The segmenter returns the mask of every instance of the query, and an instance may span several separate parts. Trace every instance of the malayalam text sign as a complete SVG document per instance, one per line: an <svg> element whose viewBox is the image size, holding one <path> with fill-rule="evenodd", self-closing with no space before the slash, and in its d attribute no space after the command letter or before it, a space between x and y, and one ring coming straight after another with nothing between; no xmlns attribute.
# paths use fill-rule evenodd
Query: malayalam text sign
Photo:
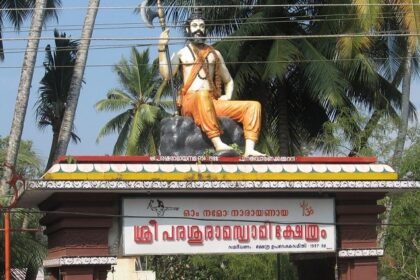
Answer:
<svg viewBox="0 0 420 280"><path fill-rule="evenodd" d="M124 255L161 255L184 254L252 253L330 252L335 250L334 199L300 198L282 199L260 198L252 199L246 198L125 198L123 202L123 241Z"/></svg>

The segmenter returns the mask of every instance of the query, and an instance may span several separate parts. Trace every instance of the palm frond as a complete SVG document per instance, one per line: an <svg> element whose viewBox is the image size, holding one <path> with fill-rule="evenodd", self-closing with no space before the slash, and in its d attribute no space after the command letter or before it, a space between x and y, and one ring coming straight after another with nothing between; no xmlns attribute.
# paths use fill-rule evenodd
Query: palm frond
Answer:
<svg viewBox="0 0 420 280"><path fill-rule="evenodd" d="M373 29L379 29L381 22L381 9L382 5L381 5L383 1L379 0L352 0L354 6L356 10L359 24L364 32L367 32Z"/></svg>
<svg viewBox="0 0 420 280"><path fill-rule="evenodd" d="M118 115L105 124L101 129L98 134L96 141L97 143L104 137L112 133L116 132L120 133L121 136L123 129L123 128L126 124L131 125L131 114L132 114L131 110L128 110Z"/></svg>
<svg viewBox="0 0 420 280"><path fill-rule="evenodd" d="M126 153L127 143L128 137L130 130L131 126L132 128L131 122L126 121L123 126L119 133L118 137L113 149L113 154L116 155L122 155Z"/></svg>
<svg viewBox="0 0 420 280"><path fill-rule="evenodd" d="M275 40L272 45L267 58L268 63L266 67L265 71L263 75L263 79L267 79L270 77L276 77L282 79L285 77L288 70L288 66L294 61L300 58L300 52L298 48L293 44L289 41L283 40Z"/></svg>
<svg viewBox="0 0 420 280"><path fill-rule="evenodd" d="M141 145L140 140L140 136L143 132L146 126L146 125L142 120L142 113L140 107L134 114L131 126L131 129L128 136L127 140L127 144L126 155L138 155L139 146Z"/></svg>
<svg viewBox="0 0 420 280"><path fill-rule="evenodd" d="M301 40L302 44L301 51L305 58L310 62L306 63L303 72L305 76L305 83L307 88L311 90L312 97L320 102L326 108L329 113L331 113L336 109L345 106L351 106L351 103L345 95L346 90L349 86L347 81L339 69L312 45L306 40Z"/></svg>
<svg viewBox="0 0 420 280"><path fill-rule="evenodd" d="M103 99L99 101L95 104L95 108L98 112L105 111L118 111L126 108L133 104L134 101L124 92L117 89L112 89L108 92L107 97L107 99Z"/></svg>
<svg viewBox="0 0 420 280"><path fill-rule="evenodd" d="M146 124L150 125L156 122L157 120L157 119L159 108L155 106L147 104L143 104L140 108L141 114L142 114L142 118Z"/></svg>
<svg viewBox="0 0 420 280"><path fill-rule="evenodd" d="M76 143L81 143L81 139L76 133L72 132L71 133L71 139L73 143L78 144Z"/></svg>
<svg viewBox="0 0 420 280"><path fill-rule="evenodd" d="M0 1L0 7L2 10L2 16L6 17L7 20L14 26L16 30L20 30L20 28L25 18L29 16L31 10L28 8L31 8L29 1Z"/></svg>
<svg viewBox="0 0 420 280"><path fill-rule="evenodd" d="M60 129L67 101L71 78L73 74L77 51L79 43L75 40L68 39L65 33L61 33L56 29L54 30L55 44L55 49L49 45L46 46L45 51L44 65L45 73L40 82L40 86L38 90L39 95L34 106L36 109L35 114L39 129L43 129L49 124L52 128L53 132ZM73 141L80 142L80 138L74 133L74 127L73 126ZM59 5L61 1L49 1Z"/></svg>
<svg viewBox="0 0 420 280"><path fill-rule="evenodd" d="M0 61L4 61L4 49L2 37L2 31L1 16L0 19Z"/></svg>
<svg viewBox="0 0 420 280"><path fill-rule="evenodd" d="M418 34L418 30L420 30L420 8L418 4L418 1L414 0L394 0L396 4L395 9L399 11L396 15L401 23L403 28L410 34L414 35L407 38L410 49L414 51L418 48L420 36Z"/></svg>

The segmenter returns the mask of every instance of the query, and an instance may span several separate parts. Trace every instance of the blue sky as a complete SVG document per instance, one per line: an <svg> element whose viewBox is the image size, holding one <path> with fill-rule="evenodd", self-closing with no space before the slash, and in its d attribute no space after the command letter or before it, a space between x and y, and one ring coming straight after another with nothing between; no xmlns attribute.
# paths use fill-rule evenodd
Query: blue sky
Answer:
<svg viewBox="0 0 420 280"><path fill-rule="evenodd" d="M114 113L97 113L94 108L94 104L105 96L108 90L119 86L115 75L112 71L112 65L118 62L122 56L129 57L130 47L124 48L106 48L100 49L90 48L87 65L108 65L99 67L87 67L85 71L85 83L82 88L75 122L76 132L82 139L81 143L76 145L71 143L68 150L68 154L77 155L98 155L111 154L117 136L106 137L97 145L96 137L101 127L116 114ZM126 38L159 37L160 29L157 22L155 29L140 28L142 22L139 15L133 14L133 8L139 4L141 0L136 1L132 0L101 0L101 7L122 7L118 9L99 9L93 38ZM0 64L0 83L1 87L0 118L0 135L4 136L9 134L20 76L20 72L26 41L5 41L6 58L4 62ZM35 120L34 106L38 94L39 82L44 74L43 63L45 51L40 51L37 58L37 67L34 74L29 104L23 134L23 139L33 141L35 150L46 162L49 152L52 134L48 127L44 132L38 129ZM71 9L65 9L59 12L59 22L50 21L47 26L47 30L43 31L42 37L53 37L53 29L56 28L75 39L80 37L80 33L86 11L75 7L86 7L88 1L74 0L64 2L64 7L74 7ZM157 41L134 40L128 41L93 41L90 46L107 45L129 45L147 43L156 43ZM24 31L19 34L11 32L10 24L6 22L3 37L7 39L20 37L25 38L28 34ZM412 94L412 101L420 109L419 85L418 80L413 83ZM55 45L51 41L41 40L40 49L44 49L47 44ZM156 57L156 47L151 47L151 60ZM24 24L24 29L30 24L28 22ZM102 25L112 23L121 25ZM123 28L121 23L127 23ZM175 50L177 46L170 49Z"/></svg>
<svg viewBox="0 0 420 280"><path fill-rule="evenodd" d="M105 96L108 90L119 86L115 75L112 71L112 65L118 62L122 56L128 57L130 53L130 47L118 48L90 49L87 65L110 65L99 67L87 67L84 76L85 83L82 88L75 122L76 132L82 139L81 143L76 145L71 143L67 154L80 155L94 155L111 154L116 137L106 137L97 145L96 136L102 126L116 114L108 113L97 113L94 108L94 104ZM4 62L0 64L0 82L1 88L0 117L0 135L4 136L9 134L20 75L24 49L26 45L26 41L5 41L6 58ZM142 22L139 15L133 13L133 9L121 8L123 9L99 9L96 23L97 28L92 37L101 38L127 38L158 37L160 32L159 26L153 29L141 28ZM30 99L22 138L33 140L35 150L46 161L50 148L52 132L48 127L44 132L38 129L35 120L34 106L38 94L39 82L45 73L42 64L46 52L40 51L37 57L37 67L33 78ZM53 29L57 28L73 38L79 38L86 10L73 8L73 9L59 11L59 22L50 21L47 26L47 30L43 30L42 37L53 37ZM136 7L140 1L127 0L123 1L111 0L101 0L101 7ZM93 41L90 46L107 45L126 45L141 44L146 42L133 40L131 41ZM5 23L4 38L25 38L28 33L22 32L18 34L11 32L10 24ZM65 7L86 7L87 1L73 0L64 2ZM55 45L52 41L41 40L39 48L43 50L47 44ZM121 28L121 25L104 26L103 23L128 23L126 28ZM151 60L156 57L156 49L151 47ZM23 29L31 23L26 22ZM156 41L149 41L145 43L156 43ZM18 67L12 69L3 67ZM16 53L9 53L8 50ZM17 47L21 51L16 51Z"/></svg>

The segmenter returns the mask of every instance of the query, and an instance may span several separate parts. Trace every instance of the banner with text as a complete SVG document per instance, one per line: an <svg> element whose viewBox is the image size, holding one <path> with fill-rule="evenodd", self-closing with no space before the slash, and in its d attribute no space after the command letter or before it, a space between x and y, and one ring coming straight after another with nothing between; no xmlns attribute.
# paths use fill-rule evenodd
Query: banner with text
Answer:
<svg viewBox="0 0 420 280"><path fill-rule="evenodd" d="M230 253L323 252L330 252L335 251L335 235L336 237L334 203L334 199L288 198L275 199L259 198L254 199L246 198L231 199L227 198L124 198L123 203L123 243L124 255L154 255Z"/></svg>

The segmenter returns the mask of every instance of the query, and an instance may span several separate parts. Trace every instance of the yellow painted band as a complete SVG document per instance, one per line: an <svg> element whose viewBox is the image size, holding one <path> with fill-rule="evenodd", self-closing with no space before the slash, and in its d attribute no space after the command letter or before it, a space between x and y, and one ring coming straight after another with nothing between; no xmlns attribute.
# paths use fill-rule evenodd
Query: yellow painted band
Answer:
<svg viewBox="0 0 420 280"><path fill-rule="evenodd" d="M48 180L112 180L155 181L243 181L251 180L254 181L279 180L358 180L397 180L398 176L397 173L217 173L162 173L156 172L158 173L49 173L44 175L43 179Z"/></svg>

